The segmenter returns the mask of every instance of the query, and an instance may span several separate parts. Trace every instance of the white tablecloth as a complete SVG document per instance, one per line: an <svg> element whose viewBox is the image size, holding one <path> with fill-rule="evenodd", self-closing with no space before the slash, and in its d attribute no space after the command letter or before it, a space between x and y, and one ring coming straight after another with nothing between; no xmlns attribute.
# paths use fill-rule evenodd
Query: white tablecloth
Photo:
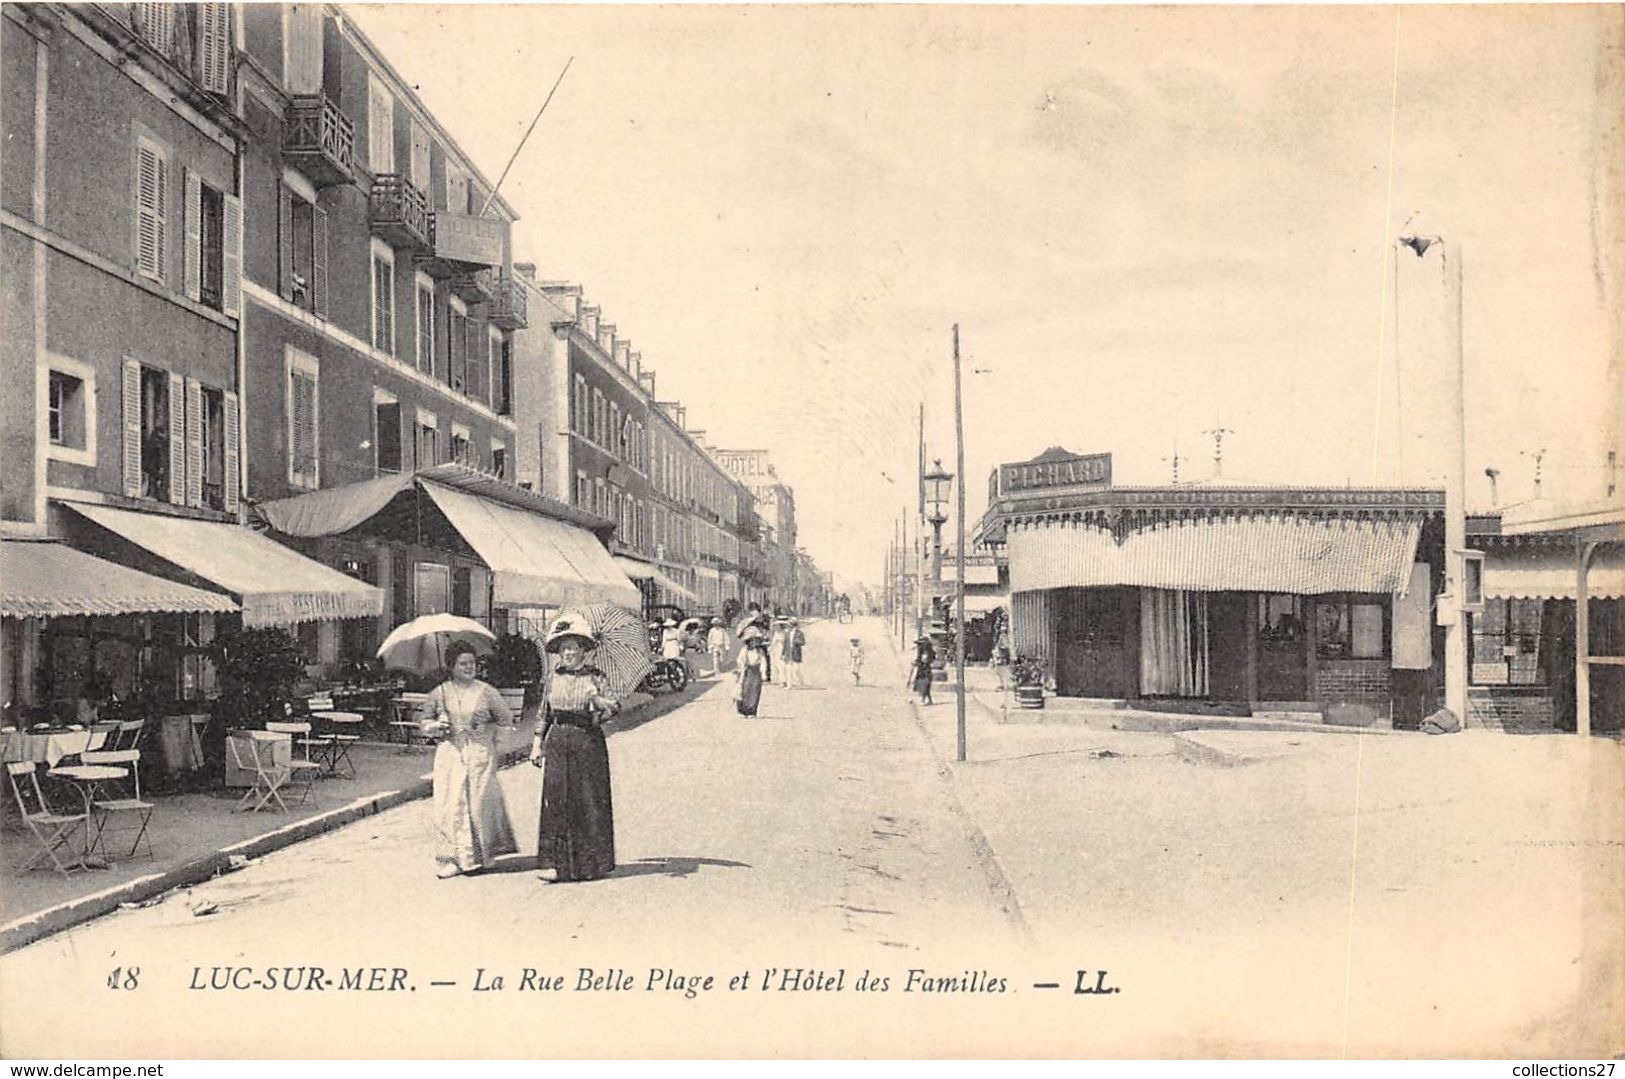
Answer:
<svg viewBox="0 0 1625 1079"><path fill-rule="evenodd" d="M21 761L43 762L54 767L63 757L99 748L105 741L105 734L86 731L60 731L35 733L19 731L0 732L0 759L6 762Z"/></svg>

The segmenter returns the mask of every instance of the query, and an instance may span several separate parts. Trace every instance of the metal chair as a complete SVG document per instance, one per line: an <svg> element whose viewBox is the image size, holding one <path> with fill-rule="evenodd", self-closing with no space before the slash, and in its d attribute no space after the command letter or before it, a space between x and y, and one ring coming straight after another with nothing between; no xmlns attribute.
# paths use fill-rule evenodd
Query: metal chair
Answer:
<svg viewBox="0 0 1625 1079"><path fill-rule="evenodd" d="M330 745L326 739L313 737L311 724L307 722L266 722L265 732L290 737L296 750L303 748L303 757L297 752L292 754L288 767L291 783L303 782L304 792L301 798L301 805L308 799L315 780L321 776L325 767L322 762L312 758L312 749Z"/></svg>
<svg viewBox="0 0 1625 1079"><path fill-rule="evenodd" d="M71 840L76 830L87 826L87 816L83 814L61 814L52 809L40 788L35 762L7 762L6 768L11 789L25 824L41 848L18 871L30 870L43 858L48 857L57 871L66 877L75 869L85 869L84 860L65 864L56 854L57 849ZM20 782L20 777L27 777L26 784Z"/></svg>
<svg viewBox="0 0 1625 1079"><path fill-rule="evenodd" d="M334 698L330 695L314 695L304 702L308 717L314 726L320 725L311 738L321 740L327 774L333 776L344 774L344 778L354 778L356 773L350 750L361 739L361 735L353 732L365 722L361 713L336 710ZM339 727L349 728L342 731Z"/></svg>
<svg viewBox="0 0 1625 1079"><path fill-rule="evenodd" d="M235 807L256 812L273 802L284 812L288 810L280 792L292 774L291 769L276 762L276 743L287 743L291 749L291 742L286 735L267 731L239 730L227 733L228 756L238 769L254 772L254 782Z"/></svg>
<svg viewBox="0 0 1625 1079"><path fill-rule="evenodd" d="M137 750L144 734L147 722L143 719L116 722L116 730L108 743L104 743L101 749L105 751Z"/></svg>
<svg viewBox="0 0 1625 1079"><path fill-rule="evenodd" d="M413 743L414 739L422 737L417 715L428 695L424 693L403 692L392 699L393 718L389 724L390 728L400 734L404 745L409 748Z"/></svg>
<svg viewBox="0 0 1625 1079"><path fill-rule="evenodd" d="M92 849L102 843L108 821L114 814L128 814L134 816L139 827L129 852L132 857L145 839L149 858L155 857L147 831L156 805L142 799L139 778L139 765L141 754L139 750L117 750L113 751L87 751L80 756L85 765L128 765L131 786L125 790L115 786L112 797L97 797L92 802L96 827L95 836L90 845Z"/></svg>

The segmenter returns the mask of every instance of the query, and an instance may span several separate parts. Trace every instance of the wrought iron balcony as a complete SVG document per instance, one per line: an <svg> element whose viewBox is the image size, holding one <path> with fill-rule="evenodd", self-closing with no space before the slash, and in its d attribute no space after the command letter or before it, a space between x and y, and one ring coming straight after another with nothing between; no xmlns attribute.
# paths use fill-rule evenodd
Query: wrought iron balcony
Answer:
<svg viewBox="0 0 1625 1079"><path fill-rule="evenodd" d="M319 187L355 183L354 142L354 124L325 94L294 95L284 121L283 150L290 163Z"/></svg>
<svg viewBox="0 0 1625 1079"><path fill-rule="evenodd" d="M489 303L494 297L496 288L497 272L487 268L458 273L450 279L450 288L453 294L467 303L472 304Z"/></svg>
<svg viewBox="0 0 1625 1079"><path fill-rule="evenodd" d="M528 294L522 282L511 275L502 275L496 279L495 295L487 310L487 316L490 323L503 330L524 330L528 324Z"/></svg>
<svg viewBox="0 0 1625 1079"><path fill-rule="evenodd" d="M372 231L399 250L423 253L432 252L434 247L434 215L430 212L425 194L401 174L385 173L375 176L369 197L369 221Z"/></svg>

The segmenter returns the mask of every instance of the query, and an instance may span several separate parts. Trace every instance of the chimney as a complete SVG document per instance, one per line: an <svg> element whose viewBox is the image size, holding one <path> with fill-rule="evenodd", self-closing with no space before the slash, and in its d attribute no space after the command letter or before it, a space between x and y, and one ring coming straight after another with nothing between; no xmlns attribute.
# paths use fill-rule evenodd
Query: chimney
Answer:
<svg viewBox="0 0 1625 1079"><path fill-rule="evenodd" d="M1484 472L1490 483L1490 491L1491 509L1497 507L1499 503L1497 482L1500 474L1499 470L1494 468L1486 468Z"/></svg>
<svg viewBox="0 0 1625 1079"><path fill-rule="evenodd" d="M624 339L615 342L613 354L616 364L624 370L630 369L630 342Z"/></svg>
<svg viewBox="0 0 1625 1079"><path fill-rule="evenodd" d="M597 306L581 304L578 311L578 319L581 330L587 336L596 340L598 336L598 329L600 310Z"/></svg>
<svg viewBox="0 0 1625 1079"><path fill-rule="evenodd" d="M653 369L646 371L640 371L638 378L639 382L645 389L652 400L656 397L656 373Z"/></svg>
<svg viewBox="0 0 1625 1079"><path fill-rule="evenodd" d="M567 321L573 323L578 321L583 311L581 286L557 282L543 282L540 287L545 298L567 316Z"/></svg>
<svg viewBox="0 0 1625 1079"><path fill-rule="evenodd" d="M514 274L534 284L536 275L536 267L534 263L528 262L515 262L513 265Z"/></svg>
<svg viewBox="0 0 1625 1079"><path fill-rule="evenodd" d="M638 352L630 352L629 357L629 371L638 382L642 385L643 377L641 363L641 354Z"/></svg>
<svg viewBox="0 0 1625 1079"><path fill-rule="evenodd" d="M600 347L609 355L613 356L615 350L616 334L615 324L600 322L597 329L596 339Z"/></svg>

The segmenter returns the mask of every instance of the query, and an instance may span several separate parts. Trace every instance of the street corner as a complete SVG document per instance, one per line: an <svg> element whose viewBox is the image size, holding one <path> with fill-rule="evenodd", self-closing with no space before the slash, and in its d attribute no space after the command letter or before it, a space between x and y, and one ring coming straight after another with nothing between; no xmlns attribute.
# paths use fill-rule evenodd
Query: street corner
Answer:
<svg viewBox="0 0 1625 1079"><path fill-rule="evenodd" d="M1188 730L1169 732L1178 756L1187 763L1222 768L1238 767L1293 757L1307 752L1306 743L1311 736L1286 734L1268 731Z"/></svg>

